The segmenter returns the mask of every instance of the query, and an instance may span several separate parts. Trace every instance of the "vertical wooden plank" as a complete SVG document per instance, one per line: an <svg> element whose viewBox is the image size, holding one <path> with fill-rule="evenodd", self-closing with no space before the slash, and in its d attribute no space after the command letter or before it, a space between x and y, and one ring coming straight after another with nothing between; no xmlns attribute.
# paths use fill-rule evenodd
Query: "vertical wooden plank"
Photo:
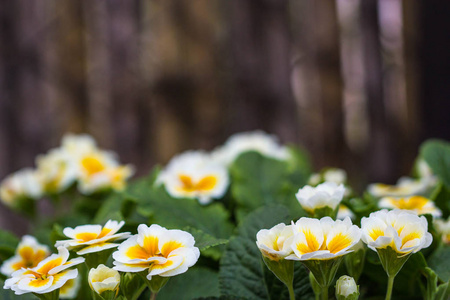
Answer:
<svg viewBox="0 0 450 300"><path fill-rule="evenodd" d="M395 167L394 158L393 143L386 113L385 103L383 97L382 66L378 9L378 0L361 1L361 24L363 31L363 41L364 61L365 69L371 71L366 73L365 80L365 86L368 99L368 108L370 120L370 138L369 147L367 155L367 164L369 171L369 181L387 181L393 182L396 178L396 174L393 170Z"/></svg>
<svg viewBox="0 0 450 300"><path fill-rule="evenodd" d="M278 134L284 140L292 141L296 139L297 131L296 106L292 96L290 84L291 75L290 62L290 49L291 45L288 18L288 0L271 1L235 0L230 2L231 8L231 29L230 33L231 41L233 73L235 85L235 94L230 105L234 109L229 111L230 115L229 124L233 131L246 130L260 128Z"/></svg>

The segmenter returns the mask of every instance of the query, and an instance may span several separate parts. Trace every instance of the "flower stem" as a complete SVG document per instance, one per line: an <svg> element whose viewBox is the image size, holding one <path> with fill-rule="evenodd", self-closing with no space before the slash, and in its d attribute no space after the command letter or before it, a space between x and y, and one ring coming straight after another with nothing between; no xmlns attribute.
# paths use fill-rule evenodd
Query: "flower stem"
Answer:
<svg viewBox="0 0 450 300"><path fill-rule="evenodd" d="M393 286L393 282L394 282L395 275L393 276L388 276L388 283L386 297L385 299L388 300L392 299L391 298Z"/></svg>
<svg viewBox="0 0 450 300"><path fill-rule="evenodd" d="M295 295L293 287L293 286L292 282L290 285L287 285L289 293L290 300L295 300Z"/></svg>
<svg viewBox="0 0 450 300"><path fill-rule="evenodd" d="M155 293L151 292L150 299L151 300L156 300L157 293Z"/></svg>
<svg viewBox="0 0 450 300"><path fill-rule="evenodd" d="M328 300L328 286L324 286L322 289L322 291L321 296L322 300Z"/></svg>

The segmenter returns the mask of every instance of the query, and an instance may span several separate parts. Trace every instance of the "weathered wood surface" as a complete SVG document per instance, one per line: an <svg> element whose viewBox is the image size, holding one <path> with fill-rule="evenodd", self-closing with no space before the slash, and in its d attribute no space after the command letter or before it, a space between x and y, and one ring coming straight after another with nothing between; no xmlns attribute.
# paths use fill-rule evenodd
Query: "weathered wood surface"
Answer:
<svg viewBox="0 0 450 300"><path fill-rule="evenodd" d="M415 75L422 69L429 73L441 54L436 47L419 47L420 35L418 20L425 24L428 44L439 43L430 37L432 29L431 6L424 0L418 5L408 1L398 2L395 10L385 9L387 0L231 0L173 0L43 1L5 0L0 2L0 179L18 169L33 165L35 156L57 145L64 132L88 132L94 136L102 147L116 151L124 162L135 164L139 174L144 174L156 163L165 163L176 153L189 149L211 149L225 140L232 133L245 130L262 129L280 136L282 141L301 144L311 151L317 168L329 165L346 168L359 189L368 181L391 181L408 171L419 142L429 134L440 135L432 111L422 114L428 102L441 106L439 90L433 90L433 79L425 80L425 90L421 92L421 78ZM12 229L22 222L0 205L0 226ZM448 20L442 15L439 20L448 26ZM419 52L428 57L419 63ZM421 119L428 123L421 132Z"/></svg>

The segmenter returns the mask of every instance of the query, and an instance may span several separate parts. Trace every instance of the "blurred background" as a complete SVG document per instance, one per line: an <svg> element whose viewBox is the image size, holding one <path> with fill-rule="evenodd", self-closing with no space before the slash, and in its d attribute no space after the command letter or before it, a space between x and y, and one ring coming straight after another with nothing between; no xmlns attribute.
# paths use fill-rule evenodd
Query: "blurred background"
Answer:
<svg viewBox="0 0 450 300"><path fill-rule="evenodd" d="M68 132L92 134L103 148L115 150L123 162L135 164L139 175L146 174L155 163L165 163L175 154L188 149L211 149L225 141L228 136L236 132L259 129L278 135L282 142L299 144L310 151L315 167L334 166L346 169L350 178L361 190L366 183L377 181L392 183L401 175L408 174L421 142L430 137L450 138L449 98L450 94L450 1L350 0L160 0L55 1L1 0L0 5L0 179L21 168L33 166L36 155L58 145L63 134ZM11 214L0 205L1 218Z"/></svg>

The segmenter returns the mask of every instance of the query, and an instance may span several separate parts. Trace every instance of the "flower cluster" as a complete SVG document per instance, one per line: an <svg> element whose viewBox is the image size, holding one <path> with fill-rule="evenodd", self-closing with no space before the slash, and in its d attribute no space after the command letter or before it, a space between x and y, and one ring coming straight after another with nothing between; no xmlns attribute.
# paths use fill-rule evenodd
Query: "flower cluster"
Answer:
<svg viewBox="0 0 450 300"><path fill-rule="evenodd" d="M61 146L57 148L52 149L45 154L38 156L36 160L36 169L24 169L12 174L2 181L0 188L0 196L2 201L11 206L17 199L24 198L37 199L45 194L56 194L64 191L77 182L79 192L86 194L90 194L98 191L112 188L118 190L123 189L127 180L134 172L132 167L128 165L120 165L114 153L102 150L98 148L93 138L87 135L72 135L70 134L63 137Z"/></svg>
<svg viewBox="0 0 450 300"><path fill-rule="evenodd" d="M223 146L217 148L210 153L203 151L188 151L173 158L159 175L156 184L163 184L170 195L177 198L195 198L202 204L207 204L216 199L223 197L226 192L229 185L229 179L228 168L242 153L254 151L268 157L280 160L288 160L290 156L287 148L279 144L275 136L270 135L260 131L246 132L237 134L230 137Z"/></svg>
<svg viewBox="0 0 450 300"><path fill-rule="evenodd" d="M179 230L170 230L155 224L149 227L143 224L138 226L138 234L130 237L129 232L117 233L125 223L109 220L104 226L98 225L84 225L73 228L64 228L63 233L72 239L55 242L55 246L59 253L50 255L47 246L40 245L34 237L24 236L16 251L16 255L5 261L1 267L1 272L10 277L4 284L4 289L11 289L18 295L29 293L44 295L50 299L58 299L75 298L80 284L80 278L76 266L84 262L91 268L88 276L89 284L92 290L104 299L116 299L120 282L120 272L137 272L148 271L147 279L151 287L158 286L159 280L152 284L153 277L163 277L168 278L185 272L196 263L200 255L198 248L194 246L195 242L194 238L190 233ZM115 267L111 268L104 265L108 258L101 255L116 246L120 247L112 255ZM69 259L69 250L77 250L76 254L86 256ZM120 244L112 242L125 238L129 238ZM90 264L95 263L95 268ZM104 260L101 264L100 259Z"/></svg>

